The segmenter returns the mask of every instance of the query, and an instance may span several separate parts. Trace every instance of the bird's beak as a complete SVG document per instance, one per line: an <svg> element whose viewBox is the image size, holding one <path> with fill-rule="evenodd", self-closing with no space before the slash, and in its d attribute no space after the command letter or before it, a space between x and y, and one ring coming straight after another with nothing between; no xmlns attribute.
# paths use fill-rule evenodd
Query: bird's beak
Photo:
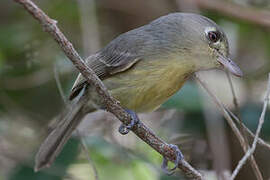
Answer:
<svg viewBox="0 0 270 180"><path fill-rule="evenodd" d="M226 57L220 53L218 53L218 57L217 61L225 68L230 72L236 76L241 77L243 76L243 72L241 70L236 64L236 63L231 60L230 58Z"/></svg>

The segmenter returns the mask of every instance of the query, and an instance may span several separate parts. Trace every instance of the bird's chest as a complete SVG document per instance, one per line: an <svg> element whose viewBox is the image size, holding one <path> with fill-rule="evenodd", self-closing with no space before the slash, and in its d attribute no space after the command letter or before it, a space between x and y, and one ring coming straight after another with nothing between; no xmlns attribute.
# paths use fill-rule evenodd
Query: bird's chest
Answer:
<svg viewBox="0 0 270 180"><path fill-rule="evenodd" d="M141 112L146 112L153 111L159 107L161 105L180 89L184 83L186 79L185 75L181 77L177 74L172 72L166 72L172 74L165 74L165 73L159 78L154 79L150 80L144 80L143 84L141 84L138 88L136 92L134 92L135 95L133 103L128 103L128 105L136 111Z"/></svg>
<svg viewBox="0 0 270 180"><path fill-rule="evenodd" d="M184 66L177 67L173 66L148 66L146 67L137 67L128 72L110 79L108 85L109 90L114 97L119 100L122 106L129 109L133 110L137 112L145 112L154 111L170 97L179 90L187 79L190 73L189 69Z"/></svg>

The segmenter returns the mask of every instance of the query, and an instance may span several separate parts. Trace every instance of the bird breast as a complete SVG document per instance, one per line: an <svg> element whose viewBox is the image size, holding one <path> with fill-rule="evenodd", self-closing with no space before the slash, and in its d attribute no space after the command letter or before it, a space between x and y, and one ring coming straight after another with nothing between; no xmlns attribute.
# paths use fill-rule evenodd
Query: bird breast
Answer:
<svg viewBox="0 0 270 180"><path fill-rule="evenodd" d="M113 97L119 100L122 106L128 109L130 109L136 112L150 112L155 110L169 98L179 90L192 72L192 67L187 62L183 61L179 63L179 60L169 59L171 60L142 60L140 61L130 69L124 72L115 75L103 81Z"/></svg>

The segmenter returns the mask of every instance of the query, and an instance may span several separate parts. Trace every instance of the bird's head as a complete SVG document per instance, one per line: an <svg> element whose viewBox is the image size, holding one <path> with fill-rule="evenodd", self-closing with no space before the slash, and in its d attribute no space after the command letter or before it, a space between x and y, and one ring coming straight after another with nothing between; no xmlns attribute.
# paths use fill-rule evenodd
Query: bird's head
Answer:
<svg viewBox="0 0 270 180"><path fill-rule="evenodd" d="M203 36L205 36L206 37L202 40L206 49L208 49L208 53L207 53L209 57L208 62L210 59L210 66L207 68L211 68L211 63L213 66L213 68L224 68L226 69L233 74L237 76L241 77L243 74L239 67L236 64L236 63L229 58L229 47L228 40L225 33L214 23L210 21L209 25L212 24L212 26L208 26L204 27L204 32Z"/></svg>
<svg viewBox="0 0 270 180"><path fill-rule="evenodd" d="M186 56L189 60L194 62L195 69L200 70L218 68L224 68L233 74L237 76L242 76L243 74L239 67L229 58L229 46L228 41L226 35L220 27L216 23L209 19L203 16L195 14L185 13L175 13L171 15L171 20L177 23L178 29L178 36L177 40L178 48L182 50L181 54L186 54ZM170 23L172 24L172 21Z"/></svg>

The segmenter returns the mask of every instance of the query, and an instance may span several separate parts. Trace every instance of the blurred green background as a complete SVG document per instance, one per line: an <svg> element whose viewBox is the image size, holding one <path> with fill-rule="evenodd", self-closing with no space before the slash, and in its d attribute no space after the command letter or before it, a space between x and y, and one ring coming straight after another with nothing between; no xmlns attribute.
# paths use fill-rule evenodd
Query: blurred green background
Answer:
<svg viewBox="0 0 270 180"><path fill-rule="evenodd" d="M58 45L24 9L13 1L1 0L0 5L0 180L54 180L63 179L86 180L105 180L109 179L126 180L166 180L185 179L178 170L173 176L165 175L160 168L162 157L133 134L122 136L118 134L119 121L109 114L101 111L87 116L72 139L68 143L52 167L37 173L33 171L34 158L39 146L48 133L48 128L52 119L64 109L66 98L78 72L73 66L61 50ZM118 35L122 33L145 24L158 17L173 12L195 12L206 16L216 21L222 27L229 37L231 55L246 75L241 79L233 77L233 82L239 103L241 116L245 124L254 132L262 109L262 102L266 88L267 75L270 70L270 2L266 0L150 0L50 0L34 1L42 9L52 18L58 21L59 27L80 54L84 58L100 49ZM178 144L187 160L196 168L202 171L206 179L216 179L226 172L232 171L243 154L238 141L228 125L205 92L200 88L196 82L190 79L185 86L156 112L148 114L141 114L140 118L163 139L170 143ZM218 97L233 111L235 110L228 80L224 72L214 70L200 73L201 75ZM255 155L258 165L265 179L270 178L270 154L268 149L258 145ZM240 172L236 179L256 179L248 162ZM270 118L267 112L261 136L266 140L270 140ZM59 78L64 93L62 98L56 82Z"/></svg>

